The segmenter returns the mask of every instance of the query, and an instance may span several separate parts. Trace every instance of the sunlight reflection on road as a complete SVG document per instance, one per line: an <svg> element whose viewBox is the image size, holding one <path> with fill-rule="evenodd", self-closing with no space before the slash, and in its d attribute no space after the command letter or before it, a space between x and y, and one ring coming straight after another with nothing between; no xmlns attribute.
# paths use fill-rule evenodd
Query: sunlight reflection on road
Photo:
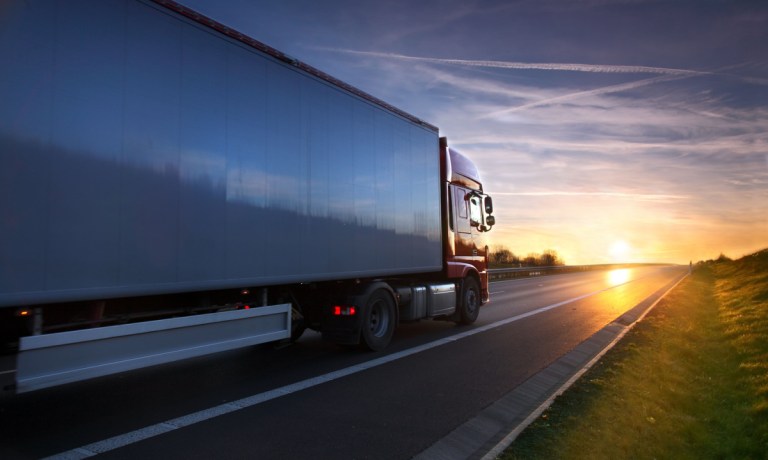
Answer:
<svg viewBox="0 0 768 460"><path fill-rule="evenodd" d="M630 269L615 269L617 270L612 270L607 273L607 279L608 283L612 286L617 286L626 283L630 280Z"/></svg>

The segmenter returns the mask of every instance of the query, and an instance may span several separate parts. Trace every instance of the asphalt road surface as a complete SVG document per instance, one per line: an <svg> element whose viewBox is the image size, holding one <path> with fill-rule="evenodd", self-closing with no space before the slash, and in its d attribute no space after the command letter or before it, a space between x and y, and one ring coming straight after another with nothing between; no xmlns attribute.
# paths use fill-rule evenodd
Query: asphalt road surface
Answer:
<svg viewBox="0 0 768 460"><path fill-rule="evenodd" d="M216 458L409 459L425 450L616 319L681 277L689 267L653 266L609 271L596 271L496 282L491 285L492 302L482 308L476 325L459 327L447 322L429 321L400 325L388 350L376 353L345 350L322 341L317 333L307 332L297 344L279 349L269 346L253 347L19 395L0 394L0 459L48 457L79 458L101 451L104 458Z"/></svg>

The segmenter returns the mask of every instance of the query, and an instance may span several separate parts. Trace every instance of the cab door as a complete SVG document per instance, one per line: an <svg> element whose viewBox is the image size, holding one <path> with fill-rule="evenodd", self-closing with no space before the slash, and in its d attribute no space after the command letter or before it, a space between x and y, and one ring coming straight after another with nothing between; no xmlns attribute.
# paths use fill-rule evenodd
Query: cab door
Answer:
<svg viewBox="0 0 768 460"><path fill-rule="evenodd" d="M472 228L470 220L470 210L468 197L470 196L470 190L459 186L453 186L453 192L456 226L456 254L457 258L463 258L472 257L474 248L473 241Z"/></svg>

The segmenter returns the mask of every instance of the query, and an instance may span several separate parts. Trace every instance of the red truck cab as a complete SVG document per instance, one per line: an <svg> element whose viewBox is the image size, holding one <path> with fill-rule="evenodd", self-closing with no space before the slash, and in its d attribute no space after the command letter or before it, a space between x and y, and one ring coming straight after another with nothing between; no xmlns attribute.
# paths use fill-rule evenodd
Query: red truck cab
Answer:
<svg viewBox="0 0 768 460"><path fill-rule="evenodd" d="M484 193L480 175L474 163L462 154L448 147L444 136L440 141L441 161L443 168L443 197L446 221L444 225L445 263L446 277L450 279L466 279L475 275L480 288L481 304L489 301L488 277L487 273L488 263L488 248L486 234L495 223L492 198Z"/></svg>

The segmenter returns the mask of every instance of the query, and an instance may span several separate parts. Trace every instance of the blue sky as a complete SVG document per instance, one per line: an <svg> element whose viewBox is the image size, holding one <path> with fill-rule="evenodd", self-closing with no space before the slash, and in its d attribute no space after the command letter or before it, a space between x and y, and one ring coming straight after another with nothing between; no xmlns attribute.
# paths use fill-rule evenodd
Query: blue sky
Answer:
<svg viewBox="0 0 768 460"><path fill-rule="evenodd" d="M183 4L374 95L439 127L451 144L475 160L496 203L498 224L492 232L493 245L503 245L519 255L555 248L568 263L598 263L616 261L656 261L684 263L716 257L722 252L734 258L768 246L768 1L683 0L357 1L182 0Z"/></svg>

